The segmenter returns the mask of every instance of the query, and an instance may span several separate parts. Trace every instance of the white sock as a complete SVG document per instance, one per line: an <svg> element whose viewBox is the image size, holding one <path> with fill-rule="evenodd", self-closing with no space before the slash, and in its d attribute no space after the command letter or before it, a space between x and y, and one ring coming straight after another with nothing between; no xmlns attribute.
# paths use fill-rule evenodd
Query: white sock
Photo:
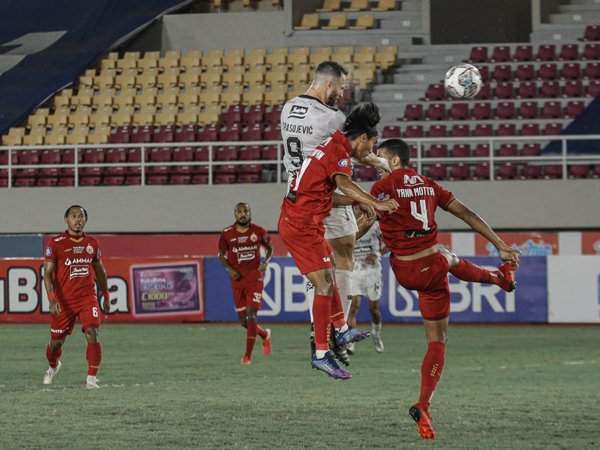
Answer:
<svg viewBox="0 0 600 450"><path fill-rule="evenodd" d="M372 330L373 334L378 335L380 334L382 324L381 322L377 324L373 323L372 324Z"/></svg>
<svg viewBox="0 0 600 450"><path fill-rule="evenodd" d="M314 323L313 313L312 309L313 307L315 291L314 287L310 281L305 276L305 291L308 303L310 315L310 319L311 323Z"/></svg>
<svg viewBox="0 0 600 450"><path fill-rule="evenodd" d="M88 375L87 378L87 382L96 383L97 381L96 376L94 376Z"/></svg>
<svg viewBox="0 0 600 450"><path fill-rule="evenodd" d="M321 359L324 358L327 352L326 350L316 350L316 357L317 359Z"/></svg>
<svg viewBox="0 0 600 450"><path fill-rule="evenodd" d="M352 270L337 270L336 268L335 273L337 287L340 295L342 306L345 318L349 317L348 316L352 301Z"/></svg>

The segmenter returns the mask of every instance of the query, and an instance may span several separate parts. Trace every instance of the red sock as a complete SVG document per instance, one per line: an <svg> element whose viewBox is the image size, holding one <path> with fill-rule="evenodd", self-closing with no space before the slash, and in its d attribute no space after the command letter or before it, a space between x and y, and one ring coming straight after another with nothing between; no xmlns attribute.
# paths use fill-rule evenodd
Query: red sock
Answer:
<svg viewBox="0 0 600 450"><path fill-rule="evenodd" d="M445 344L441 342L431 342L424 357L421 368L421 388L419 400L420 404L429 409L431 398L441 376L445 361Z"/></svg>
<svg viewBox="0 0 600 450"><path fill-rule="evenodd" d="M88 364L88 376L96 376L100 366L102 354L101 344L99 342L95 343L87 343L86 357Z"/></svg>
<svg viewBox="0 0 600 450"><path fill-rule="evenodd" d="M490 271L468 261L461 258L459 264L449 271L456 277L462 280L476 282L493 283L493 279L500 278L491 276L491 271Z"/></svg>
<svg viewBox="0 0 600 450"><path fill-rule="evenodd" d="M265 339L267 336L267 331L261 327L257 324L257 334L263 339Z"/></svg>
<svg viewBox="0 0 600 450"><path fill-rule="evenodd" d="M50 348L50 345L48 343L46 350L46 357L48 361L51 368L56 368L58 364L59 359L62 354L62 345L57 351L53 352L52 352Z"/></svg>
<svg viewBox="0 0 600 450"><path fill-rule="evenodd" d="M332 306L332 298L328 296L320 295L315 294L312 308L314 323L314 330L316 346L316 350L329 350L328 338L329 334L330 319Z"/></svg>
<svg viewBox="0 0 600 450"><path fill-rule="evenodd" d="M341 298L338 289L334 286L332 301L331 312L331 321L335 328L340 328L346 323L341 302Z"/></svg>
<svg viewBox="0 0 600 450"><path fill-rule="evenodd" d="M245 355L249 358L251 357L255 342L256 338L258 326L256 320L248 320L246 324L247 329L246 342L246 351Z"/></svg>

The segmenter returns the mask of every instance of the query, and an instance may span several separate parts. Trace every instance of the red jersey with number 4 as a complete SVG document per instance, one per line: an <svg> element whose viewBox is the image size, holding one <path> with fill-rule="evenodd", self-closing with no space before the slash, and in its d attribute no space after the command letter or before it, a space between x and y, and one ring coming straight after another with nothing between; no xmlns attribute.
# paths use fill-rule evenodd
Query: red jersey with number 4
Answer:
<svg viewBox="0 0 600 450"><path fill-rule="evenodd" d="M435 221L435 211L438 206L445 209L455 197L451 192L445 189L434 181L412 169L405 168L393 171L388 177L377 181L371 188L371 194L380 200L394 199L401 205L395 212L381 215L380 226L384 242L393 254L400 255L409 255L419 252L436 244L438 227Z"/></svg>
<svg viewBox="0 0 600 450"><path fill-rule="evenodd" d="M233 269L240 273L241 277L237 280L232 280L232 284L240 286L255 283L262 280L262 273L258 271L261 259L260 251L260 247L269 245L270 239L267 231L263 228L252 223L246 232L239 232L234 224L224 229L220 236L218 245L220 253L224 255Z"/></svg>
<svg viewBox="0 0 600 450"><path fill-rule="evenodd" d="M99 262L101 257L98 241L84 233L81 237L71 236L67 231L51 240L45 250L45 259L55 263L55 271L54 290L61 302L78 299L88 296L95 296L95 272L93 268L93 263Z"/></svg>
<svg viewBox="0 0 600 450"><path fill-rule="evenodd" d="M305 159L300 170L295 173L290 184L290 191L284 199L281 209L283 214L296 222L308 222L321 223L324 218L328 216L333 205L333 194L336 187L334 176L340 174L352 177L352 166L349 154L353 150L345 135L337 130L333 135L318 146L309 157Z"/></svg>

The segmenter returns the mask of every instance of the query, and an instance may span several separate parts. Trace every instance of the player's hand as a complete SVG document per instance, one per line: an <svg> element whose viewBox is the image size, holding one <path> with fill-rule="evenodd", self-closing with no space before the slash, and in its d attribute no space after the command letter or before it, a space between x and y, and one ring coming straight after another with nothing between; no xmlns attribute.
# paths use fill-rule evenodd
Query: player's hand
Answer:
<svg viewBox="0 0 600 450"><path fill-rule="evenodd" d="M366 213L368 219L370 220L374 219L376 215L375 210L372 206L367 204L361 203L359 203L358 206L361 211L365 213Z"/></svg>
<svg viewBox="0 0 600 450"><path fill-rule="evenodd" d="M375 207L376 210L383 212L392 212L396 210L399 206L398 202L394 199L387 199L389 200L379 201L378 203Z"/></svg>
<svg viewBox="0 0 600 450"><path fill-rule="evenodd" d="M102 310L105 314L109 314L110 310L110 295L109 291L103 291L102 296L103 296L103 300L101 308Z"/></svg>
<svg viewBox="0 0 600 450"><path fill-rule="evenodd" d="M260 272L265 272L267 269L267 264L263 262L259 265L258 270Z"/></svg>
<svg viewBox="0 0 600 450"><path fill-rule="evenodd" d="M497 248L500 258L504 261L513 261L518 262L519 258L520 251L517 249L510 246L505 243L501 243Z"/></svg>
<svg viewBox="0 0 600 450"><path fill-rule="evenodd" d="M61 311L60 305L58 301L58 297L54 291L53 291L48 294L48 298L50 305L50 312L52 316L57 317L58 317Z"/></svg>
<svg viewBox="0 0 600 450"><path fill-rule="evenodd" d="M231 270L228 270L229 275L232 280L238 280L241 276L238 272L233 269L229 269Z"/></svg>

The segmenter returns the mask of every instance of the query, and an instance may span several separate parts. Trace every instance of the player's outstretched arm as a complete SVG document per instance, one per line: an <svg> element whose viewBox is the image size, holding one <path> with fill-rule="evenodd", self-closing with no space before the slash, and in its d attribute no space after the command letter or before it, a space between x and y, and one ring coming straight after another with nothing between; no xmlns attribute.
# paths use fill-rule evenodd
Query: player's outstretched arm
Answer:
<svg viewBox="0 0 600 450"><path fill-rule="evenodd" d="M377 199L364 191L346 175L342 174L335 174L334 179L337 186L343 193L357 202L371 206L379 211L386 212L391 212L398 208L398 203L393 199L382 201L377 200Z"/></svg>
<svg viewBox="0 0 600 450"><path fill-rule="evenodd" d="M483 236L496 247L499 253L500 258L504 260L513 260L518 258L519 250L513 248L504 242L480 216L457 199L453 199L446 208L446 210L466 223L475 231Z"/></svg>
<svg viewBox="0 0 600 450"><path fill-rule="evenodd" d="M360 159L356 158L361 164L370 166L388 173L392 172L391 171L388 162L383 158L378 157L373 153L368 153L364 158Z"/></svg>
<svg viewBox="0 0 600 450"><path fill-rule="evenodd" d="M50 305L50 313L55 317L59 315L60 311L60 306L58 302L58 299L54 290L54 282L56 265L55 262L49 260L45 260L44 265L44 284L48 297Z"/></svg>
<svg viewBox="0 0 600 450"><path fill-rule="evenodd" d="M263 241L262 245L266 250L265 260L260 264L258 270L261 272L265 272L270 261L273 255L274 250L273 247L270 242L265 243Z"/></svg>
<svg viewBox="0 0 600 450"><path fill-rule="evenodd" d="M110 303L108 287L108 281L106 271L104 266L101 260L93 263L93 267L95 274L97 282L98 280L99 287L103 297L102 307L102 311L108 314L110 310Z"/></svg>

